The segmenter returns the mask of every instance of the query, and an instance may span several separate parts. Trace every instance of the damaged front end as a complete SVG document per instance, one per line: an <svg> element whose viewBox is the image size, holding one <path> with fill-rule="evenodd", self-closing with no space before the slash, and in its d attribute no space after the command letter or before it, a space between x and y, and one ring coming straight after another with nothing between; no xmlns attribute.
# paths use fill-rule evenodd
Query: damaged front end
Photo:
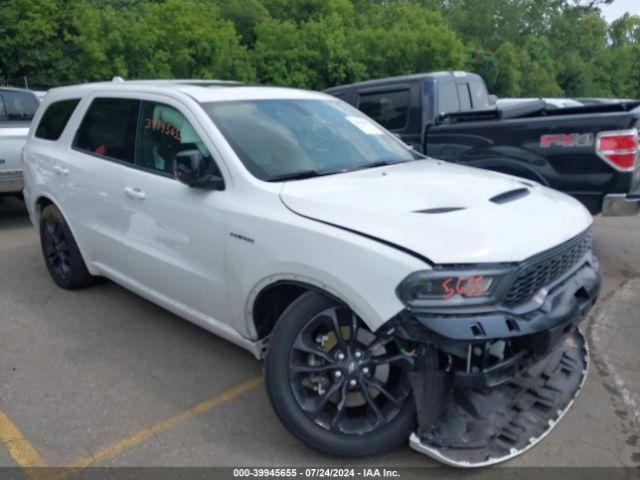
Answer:
<svg viewBox="0 0 640 480"><path fill-rule="evenodd" d="M420 345L414 350L415 361L411 379L418 416L418 427L409 440L412 448L446 464L462 467L486 466L510 459L529 449L549 433L570 407L585 381L588 368L588 349L577 326L593 305L600 291L601 275L597 260L592 252L590 231L564 245L516 266L501 283L503 288L495 296L497 300L493 305L466 309L462 306L447 310L434 305L428 308L408 308L391 321L395 337Z"/></svg>

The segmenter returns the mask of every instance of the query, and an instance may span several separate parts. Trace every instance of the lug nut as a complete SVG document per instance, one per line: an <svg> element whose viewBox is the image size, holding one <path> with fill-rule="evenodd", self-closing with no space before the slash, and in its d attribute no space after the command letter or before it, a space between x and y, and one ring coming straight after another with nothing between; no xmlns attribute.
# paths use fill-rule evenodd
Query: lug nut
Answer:
<svg viewBox="0 0 640 480"><path fill-rule="evenodd" d="M355 354L355 358L359 358L358 359L362 357L362 353L360 351L356 351Z"/></svg>
<svg viewBox="0 0 640 480"><path fill-rule="evenodd" d="M351 379L349 382L349 386L351 387L355 387L357 385L357 381L355 379Z"/></svg>
<svg viewBox="0 0 640 480"><path fill-rule="evenodd" d="M337 355L338 360L342 361L343 359L344 361L345 357L344 353L340 352Z"/></svg>
<svg viewBox="0 0 640 480"><path fill-rule="evenodd" d="M371 372L370 371L369 367L366 366L362 368L362 373L366 375L367 375Z"/></svg>
<svg viewBox="0 0 640 480"><path fill-rule="evenodd" d="M341 378L342 374L343 373L339 370L337 370L334 374L335 377L337 378Z"/></svg>

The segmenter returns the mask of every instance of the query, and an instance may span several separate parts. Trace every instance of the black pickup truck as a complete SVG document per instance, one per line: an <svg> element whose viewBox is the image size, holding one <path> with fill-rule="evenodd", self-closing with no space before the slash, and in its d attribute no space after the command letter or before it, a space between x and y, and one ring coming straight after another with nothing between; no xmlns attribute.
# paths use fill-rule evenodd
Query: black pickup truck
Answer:
<svg viewBox="0 0 640 480"><path fill-rule="evenodd" d="M593 214L614 215L631 215L640 211L640 168L638 138L640 126L640 101L635 101L578 107L556 108L540 100L500 107L495 106L482 78L476 74L464 72L435 72L374 80L331 88L325 91L358 108L414 148L430 156L453 162L502 172L533 180L571 195L581 201Z"/></svg>

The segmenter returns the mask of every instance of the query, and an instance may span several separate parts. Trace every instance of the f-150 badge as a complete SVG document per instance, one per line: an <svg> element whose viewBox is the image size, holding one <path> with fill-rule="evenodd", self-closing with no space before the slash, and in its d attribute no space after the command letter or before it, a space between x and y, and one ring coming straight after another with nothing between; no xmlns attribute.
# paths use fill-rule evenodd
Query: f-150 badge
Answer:
<svg viewBox="0 0 640 480"><path fill-rule="evenodd" d="M552 134L542 135L540 138L540 148L561 147L589 147L594 145L594 135L590 133L583 134L575 133L569 134Z"/></svg>

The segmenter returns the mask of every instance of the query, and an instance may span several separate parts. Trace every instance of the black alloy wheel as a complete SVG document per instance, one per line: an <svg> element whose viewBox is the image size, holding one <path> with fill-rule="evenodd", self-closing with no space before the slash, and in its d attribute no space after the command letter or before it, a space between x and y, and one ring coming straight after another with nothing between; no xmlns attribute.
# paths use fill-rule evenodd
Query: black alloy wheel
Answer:
<svg viewBox="0 0 640 480"><path fill-rule="evenodd" d="M48 205L41 211L39 227L42 252L48 270L55 283L62 288L71 290L90 285L96 282L97 278L91 275L88 270L69 227L61 213L55 205Z"/></svg>
<svg viewBox="0 0 640 480"><path fill-rule="evenodd" d="M55 219L49 218L44 220L42 232L42 244L46 261L57 277L64 281L71 275L71 251L67 239L60 223Z"/></svg>
<svg viewBox="0 0 640 480"><path fill-rule="evenodd" d="M344 456L358 456L378 453L406 441L416 424L414 403L409 375L413 368L413 358L391 334L370 331L363 322L351 309L310 291L301 296L283 313L272 335L273 340L266 363L266 383L271 402L279 417L291 432L310 445L328 453Z"/></svg>

